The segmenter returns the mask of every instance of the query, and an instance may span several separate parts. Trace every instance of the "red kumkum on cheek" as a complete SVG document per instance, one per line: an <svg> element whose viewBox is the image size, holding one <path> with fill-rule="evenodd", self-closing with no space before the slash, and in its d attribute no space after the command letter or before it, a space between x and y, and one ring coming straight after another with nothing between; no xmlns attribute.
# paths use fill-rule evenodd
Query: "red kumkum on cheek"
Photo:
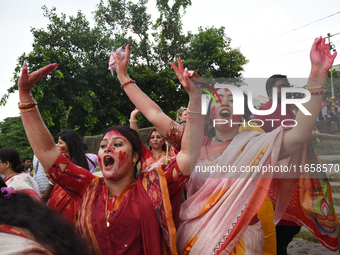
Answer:
<svg viewBox="0 0 340 255"><path fill-rule="evenodd" d="M59 146L61 152L65 152L66 150L64 146Z"/></svg>
<svg viewBox="0 0 340 255"><path fill-rule="evenodd" d="M119 151L118 156L119 160L118 169L122 166L127 163L128 158L128 154L125 152Z"/></svg>
<svg viewBox="0 0 340 255"><path fill-rule="evenodd" d="M98 162L101 170L102 168L103 170L102 165L102 159L99 155L98 157Z"/></svg>

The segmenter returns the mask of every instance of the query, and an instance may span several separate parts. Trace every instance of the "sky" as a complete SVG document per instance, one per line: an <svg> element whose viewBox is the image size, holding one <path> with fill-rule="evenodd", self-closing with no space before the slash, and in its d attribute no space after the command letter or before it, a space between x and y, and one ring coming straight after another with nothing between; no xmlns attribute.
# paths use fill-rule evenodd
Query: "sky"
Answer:
<svg viewBox="0 0 340 255"><path fill-rule="evenodd" d="M244 66L243 78L261 78L259 84L264 84L266 79L274 74L285 74L289 78L307 78L310 70L309 52L315 37L322 36L326 37L329 32L332 36L331 40L336 49L340 50L340 1L334 0L319 1L315 0L306 1L298 0L275 1L271 0L246 0L236 1L214 0L209 1L197 0L192 0L192 6L188 7L182 20L184 32L189 31L196 34L200 26L204 28L213 26L217 28L224 26L226 34L232 39L231 46L235 48L239 48L242 53L250 62ZM8 88L13 85L12 78L18 57L24 53L29 53L32 49L33 37L30 31L32 27L37 28L46 28L49 20L43 16L41 7L45 5L49 8L56 7L58 13L64 13L68 15L75 15L79 9L84 13L89 21L93 24L92 13L99 1L61 0L56 1L44 0L32 0L28 1L18 0L7 1L3 0L0 3L0 33L3 37L0 41L0 54L2 61L0 61L0 97L6 93ZM17 92L11 95L5 107L0 107L0 121L7 117L19 116L17 105L19 98ZM158 14L155 5L156 0L149 0L148 11L155 21ZM258 87L257 94L266 95L264 85ZM340 55L335 60L334 65L340 64ZM289 80L294 85L295 79Z"/></svg>

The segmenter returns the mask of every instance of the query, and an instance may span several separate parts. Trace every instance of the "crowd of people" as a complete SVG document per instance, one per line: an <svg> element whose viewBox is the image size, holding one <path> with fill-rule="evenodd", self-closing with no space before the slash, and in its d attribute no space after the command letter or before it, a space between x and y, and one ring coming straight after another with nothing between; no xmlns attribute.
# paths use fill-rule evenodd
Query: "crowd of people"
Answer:
<svg viewBox="0 0 340 255"><path fill-rule="evenodd" d="M130 127L118 125L107 129L102 136L97 156L89 153L80 136L74 130L65 130L59 133L57 145L41 118L37 104L31 92L36 82L49 74L59 64L51 64L29 74L25 61L18 84L21 116L27 137L34 152L33 166L28 165L27 158L21 161L18 152L12 148L0 148L0 173L5 176L0 181L0 248L3 254L117 254L287 254L287 245L302 225L306 226L323 245L333 251L338 250L338 221L334 208L328 180L324 175L301 171L292 173L266 170L277 167L289 168L317 162L318 158L311 150L308 141L320 110L327 74L337 54L331 54L324 38L315 38L310 54L311 70L307 86L312 98L304 106L312 115L305 115L299 111L296 115L288 109L286 116L278 110L273 113L273 118L286 119L295 119L298 124L294 127L275 126L261 129L255 124L239 125L244 120L249 120L250 112L246 105L244 115L234 114L233 94L226 88L219 89L209 103L206 117L201 114L201 88L203 80L186 69L178 58L178 65L171 64L181 84L189 95L188 106L179 108L176 121L165 115L158 105L139 89L135 81L130 78L127 73L130 56L129 44L123 53L112 53L109 66L116 72L122 88L136 107L130 116ZM147 138L148 149L143 143L138 132L137 117L140 111L154 127ZM275 75L268 80L265 87L270 98L274 87L280 88L289 86L287 76ZM223 124L213 125L216 118L226 120ZM95 175L97 163L103 177ZM271 99L262 109L270 109ZM252 171L239 171L247 166ZM255 116L259 120L267 116ZM217 171L228 168L233 171Z"/></svg>

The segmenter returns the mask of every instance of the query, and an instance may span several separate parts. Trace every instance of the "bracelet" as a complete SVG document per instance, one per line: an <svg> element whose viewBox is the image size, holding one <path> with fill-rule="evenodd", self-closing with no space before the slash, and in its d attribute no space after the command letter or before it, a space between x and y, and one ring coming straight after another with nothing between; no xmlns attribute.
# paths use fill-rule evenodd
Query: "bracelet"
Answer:
<svg viewBox="0 0 340 255"><path fill-rule="evenodd" d="M34 107L37 106L37 102L33 103L35 104L29 105L22 107L19 106L19 108L20 110L25 109L29 109Z"/></svg>
<svg viewBox="0 0 340 255"><path fill-rule="evenodd" d="M23 107L25 107L33 105L36 105L36 101L34 99L32 102L26 103L22 103L18 102L19 109L28 109Z"/></svg>
<svg viewBox="0 0 340 255"><path fill-rule="evenodd" d="M136 83L136 81L130 79L130 80L122 84L121 83L121 88L122 88L126 85L130 83Z"/></svg>
<svg viewBox="0 0 340 255"><path fill-rule="evenodd" d="M324 89L326 87L322 85L318 87L310 87L310 88L306 86L306 89L309 90L322 89Z"/></svg>
<svg viewBox="0 0 340 255"><path fill-rule="evenodd" d="M325 84L315 83L317 82L308 81L307 84L306 89L316 89L320 88L321 89L325 87ZM312 84L313 85L309 88L307 88L308 86L308 84Z"/></svg>
<svg viewBox="0 0 340 255"><path fill-rule="evenodd" d="M135 120L129 119L129 122L137 123L137 120Z"/></svg>
<svg viewBox="0 0 340 255"><path fill-rule="evenodd" d="M34 111L38 109L38 107L36 104L34 107L27 109L20 109L21 114L22 113L26 113L32 111Z"/></svg>
<svg viewBox="0 0 340 255"><path fill-rule="evenodd" d="M200 114L200 112L198 112L190 111L188 107L187 110L189 113L193 113Z"/></svg>
<svg viewBox="0 0 340 255"><path fill-rule="evenodd" d="M311 95L320 95L326 93L326 90L322 90L324 91L310 91Z"/></svg>

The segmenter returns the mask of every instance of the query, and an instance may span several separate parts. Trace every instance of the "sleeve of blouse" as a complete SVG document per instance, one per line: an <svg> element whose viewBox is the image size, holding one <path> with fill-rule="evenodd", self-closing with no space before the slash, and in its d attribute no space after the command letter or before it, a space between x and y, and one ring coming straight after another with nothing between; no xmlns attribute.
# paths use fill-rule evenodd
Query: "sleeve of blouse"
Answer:
<svg viewBox="0 0 340 255"><path fill-rule="evenodd" d="M73 199L77 200L81 199L92 180L99 177L95 176L87 170L74 164L67 158L61 154L51 168L47 172L48 177L53 181L59 184ZM61 171L60 164L65 164L67 165L64 171Z"/></svg>
<svg viewBox="0 0 340 255"><path fill-rule="evenodd" d="M187 176L183 175L179 168L177 164L176 158L175 157L167 166L163 165L162 167L163 167L164 174L168 184L168 188L170 197L180 188L186 183L189 178L189 176Z"/></svg>
<svg viewBox="0 0 340 255"><path fill-rule="evenodd" d="M184 131L184 127L172 120L170 123L170 124L164 137L165 140L173 147L178 151L180 151L181 147L181 142Z"/></svg>

